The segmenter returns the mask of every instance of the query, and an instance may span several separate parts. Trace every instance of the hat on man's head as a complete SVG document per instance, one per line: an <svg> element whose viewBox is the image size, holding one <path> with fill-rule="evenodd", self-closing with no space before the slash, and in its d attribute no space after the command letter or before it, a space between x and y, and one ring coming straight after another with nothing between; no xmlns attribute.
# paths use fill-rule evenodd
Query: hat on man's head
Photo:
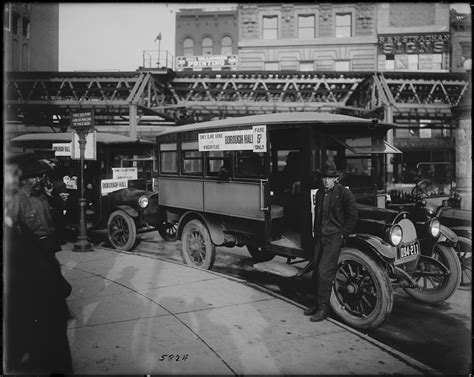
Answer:
<svg viewBox="0 0 474 377"><path fill-rule="evenodd" d="M322 169L316 169L316 173L323 177L339 177L341 173L341 172L337 170L335 163L330 161L326 161L321 168Z"/></svg>
<svg viewBox="0 0 474 377"><path fill-rule="evenodd" d="M33 158L28 159L24 160L20 163L20 168L22 172L21 177L20 175L20 180L24 180L24 179L36 177L48 172L52 171L52 168L47 164L38 160Z"/></svg>

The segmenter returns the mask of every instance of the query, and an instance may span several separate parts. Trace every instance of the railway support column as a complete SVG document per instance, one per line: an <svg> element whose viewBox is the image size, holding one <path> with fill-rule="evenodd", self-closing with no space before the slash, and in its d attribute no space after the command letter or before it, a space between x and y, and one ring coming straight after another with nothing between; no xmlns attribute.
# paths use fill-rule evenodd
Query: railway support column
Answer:
<svg viewBox="0 0 474 377"><path fill-rule="evenodd" d="M471 96L472 96L470 72L469 73L469 88L463 98L460 105L453 109L456 121L455 140L456 175L456 184L457 190L461 198L461 209L466 210L472 210L472 130L471 107Z"/></svg>
<svg viewBox="0 0 474 377"><path fill-rule="evenodd" d="M391 185L393 182L394 175L393 154L387 154L385 158L386 170L386 184ZM384 122L393 123L393 107L390 105L384 105ZM386 139L389 144L394 145L394 129L389 129L386 135Z"/></svg>
<svg viewBox="0 0 474 377"><path fill-rule="evenodd" d="M132 138L136 139L137 137L137 106L135 105L130 105L129 108L129 125L130 127L129 132L129 136Z"/></svg>

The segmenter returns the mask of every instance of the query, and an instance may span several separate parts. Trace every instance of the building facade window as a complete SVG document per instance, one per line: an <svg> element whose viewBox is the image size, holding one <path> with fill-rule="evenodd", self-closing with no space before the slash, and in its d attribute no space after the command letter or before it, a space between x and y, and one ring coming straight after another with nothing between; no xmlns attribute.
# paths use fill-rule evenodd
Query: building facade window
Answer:
<svg viewBox="0 0 474 377"><path fill-rule="evenodd" d="M13 40L12 43L12 70L14 71L18 71L19 69L19 63L20 58L19 53L19 45L17 40Z"/></svg>
<svg viewBox="0 0 474 377"><path fill-rule="evenodd" d="M302 15L298 15L298 38L301 39L311 39L315 38L315 15L313 14L300 14Z"/></svg>
<svg viewBox="0 0 474 377"><path fill-rule="evenodd" d="M29 69L29 48L27 44L25 42L22 47L22 70L24 71L28 71Z"/></svg>
<svg viewBox="0 0 474 377"><path fill-rule="evenodd" d="M22 25L22 35L27 38L30 38L30 21L28 18L24 17L23 16Z"/></svg>
<svg viewBox="0 0 474 377"><path fill-rule="evenodd" d="M263 39L278 39L278 17L276 16L263 16L262 24L263 26L263 31L262 35Z"/></svg>
<svg viewBox="0 0 474 377"><path fill-rule="evenodd" d="M299 64L299 70L302 71L314 71L314 61L300 61Z"/></svg>
<svg viewBox="0 0 474 377"><path fill-rule="evenodd" d="M21 18L19 14L14 12L12 15L12 32L14 35L18 35L19 33L21 21Z"/></svg>
<svg viewBox="0 0 474 377"><path fill-rule="evenodd" d="M186 56L193 56L194 54L194 41L190 38L185 38L183 42L183 55Z"/></svg>
<svg viewBox="0 0 474 377"><path fill-rule="evenodd" d="M8 30L9 31L11 27L11 4L9 3L5 3L4 6L4 29Z"/></svg>
<svg viewBox="0 0 474 377"><path fill-rule="evenodd" d="M337 60L339 61L335 61L335 66L334 64L335 71L350 71L350 61L348 60Z"/></svg>
<svg viewBox="0 0 474 377"><path fill-rule="evenodd" d="M279 69L279 62L265 62L264 65L264 70L267 71L278 71Z"/></svg>
<svg viewBox="0 0 474 377"><path fill-rule="evenodd" d="M228 56L228 55L232 55L232 40L230 37L226 36L222 38L221 45L221 55Z"/></svg>
<svg viewBox="0 0 474 377"><path fill-rule="evenodd" d="M202 44L202 55L211 54L213 54L213 40L209 37L207 37L203 39Z"/></svg>
<svg viewBox="0 0 474 377"><path fill-rule="evenodd" d="M352 35L352 14L350 13L336 13L336 37L351 37Z"/></svg>

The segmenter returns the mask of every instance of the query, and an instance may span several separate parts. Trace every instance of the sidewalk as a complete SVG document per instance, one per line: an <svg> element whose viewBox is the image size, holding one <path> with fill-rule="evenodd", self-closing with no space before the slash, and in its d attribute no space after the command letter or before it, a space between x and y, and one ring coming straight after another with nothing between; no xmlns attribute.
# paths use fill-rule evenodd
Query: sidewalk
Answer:
<svg viewBox="0 0 474 377"><path fill-rule="evenodd" d="M75 318L69 324L68 333L72 351L74 374L211 374L215 375L258 374L274 375L289 374L335 375L358 374L437 374L434 370L358 332L332 320L314 323L302 314L303 307L264 289L234 278L172 262L96 247L89 253L72 252L72 244L65 244L62 251L56 254L62 266L63 273L74 288L68 302Z"/></svg>

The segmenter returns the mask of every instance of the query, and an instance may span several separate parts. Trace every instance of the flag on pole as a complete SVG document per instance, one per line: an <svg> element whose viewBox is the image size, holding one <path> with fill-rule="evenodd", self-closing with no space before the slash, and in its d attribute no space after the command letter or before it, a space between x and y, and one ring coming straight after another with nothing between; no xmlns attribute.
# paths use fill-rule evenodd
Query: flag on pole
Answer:
<svg viewBox="0 0 474 377"><path fill-rule="evenodd" d="M161 41L162 37L161 31L156 37L154 41L155 43L158 39L159 40Z"/></svg>

